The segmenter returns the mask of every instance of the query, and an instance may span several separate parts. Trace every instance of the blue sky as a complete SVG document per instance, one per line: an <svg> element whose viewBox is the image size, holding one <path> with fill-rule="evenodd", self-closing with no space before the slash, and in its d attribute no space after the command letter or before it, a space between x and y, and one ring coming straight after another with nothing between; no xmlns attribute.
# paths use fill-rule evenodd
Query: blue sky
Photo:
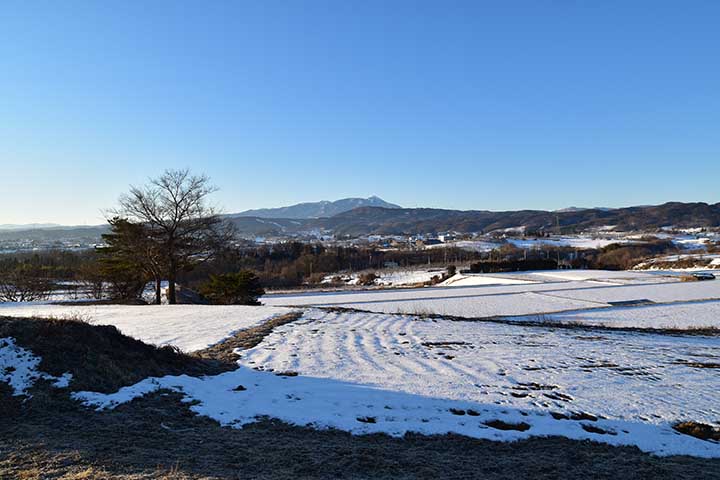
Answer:
<svg viewBox="0 0 720 480"><path fill-rule="evenodd" d="M221 190L214 199L229 212L324 199L376 195L401 205L470 209L553 209L571 206L617 206L682 201L719 202L720 151L720 1L374 1L117 1L5 1L0 7L0 223L56 222L77 224L102 222L101 210L115 205L118 194L167 168L188 167L211 176Z"/></svg>

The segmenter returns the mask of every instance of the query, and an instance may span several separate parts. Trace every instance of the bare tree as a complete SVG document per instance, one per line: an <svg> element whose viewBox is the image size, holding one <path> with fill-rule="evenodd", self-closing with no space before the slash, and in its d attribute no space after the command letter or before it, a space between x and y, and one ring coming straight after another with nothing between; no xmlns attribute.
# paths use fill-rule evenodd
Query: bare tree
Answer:
<svg viewBox="0 0 720 480"><path fill-rule="evenodd" d="M132 222L144 225L149 231L149 239L156 243L163 255L155 260L162 261L162 266L157 266L168 278L168 302L172 304L176 303L176 282L178 273L212 258L217 250L232 238L232 229L219 215L217 210L207 204L208 196L217 190L206 175L192 175L188 169L182 170L166 170L160 177L150 180L148 184L142 187L131 186L130 192L119 197L120 208L116 213Z"/></svg>
<svg viewBox="0 0 720 480"><path fill-rule="evenodd" d="M24 266L20 266L0 273L0 302L25 302L41 300L48 298L53 288L53 283L42 273L40 269Z"/></svg>

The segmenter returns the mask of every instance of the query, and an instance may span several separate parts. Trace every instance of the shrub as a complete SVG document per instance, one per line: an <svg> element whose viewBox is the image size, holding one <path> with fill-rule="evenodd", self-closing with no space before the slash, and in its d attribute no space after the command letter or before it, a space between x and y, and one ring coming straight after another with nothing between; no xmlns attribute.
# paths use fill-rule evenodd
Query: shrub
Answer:
<svg viewBox="0 0 720 480"><path fill-rule="evenodd" d="M364 286L370 286L375 284L375 281L379 278L374 272L370 272L368 273L364 273L359 275L358 280L358 284Z"/></svg>
<svg viewBox="0 0 720 480"><path fill-rule="evenodd" d="M49 295L53 287L53 283L48 279L45 273L41 268L28 265L18 265L16 267L0 273L0 302L26 302L46 299Z"/></svg>
<svg viewBox="0 0 720 480"><path fill-rule="evenodd" d="M321 284L325 278L325 274L321 273L314 273L308 277L307 283L310 284Z"/></svg>
<svg viewBox="0 0 720 480"><path fill-rule="evenodd" d="M230 273L210 276L210 280L200 287L200 293L214 304L237 305L260 305L259 299L265 292L258 277L253 272L246 270L235 273Z"/></svg>

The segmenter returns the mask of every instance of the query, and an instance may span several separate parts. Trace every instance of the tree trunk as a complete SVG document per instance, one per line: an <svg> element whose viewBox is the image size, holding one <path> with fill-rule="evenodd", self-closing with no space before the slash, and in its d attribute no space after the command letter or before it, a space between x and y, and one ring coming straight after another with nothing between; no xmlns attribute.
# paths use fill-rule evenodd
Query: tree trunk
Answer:
<svg viewBox="0 0 720 480"><path fill-rule="evenodd" d="M168 289L168 304L169 304L173 305L177 303L176 300L176 288L174 276L173 276L167 281L169 282Z"/></svg>
<svg viewBox="0 0 720 480"><path fill-rule="evenodd" d="M161 280L158 276L155 280L155 304L160 305L161 303Z"/></svg>

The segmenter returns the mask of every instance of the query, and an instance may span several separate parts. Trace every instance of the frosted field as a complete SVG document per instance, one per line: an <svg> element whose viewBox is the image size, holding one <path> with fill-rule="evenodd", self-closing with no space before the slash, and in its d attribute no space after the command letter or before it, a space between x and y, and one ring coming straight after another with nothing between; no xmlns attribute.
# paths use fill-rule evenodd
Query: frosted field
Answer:
<svg viewBox="0 0 720 480"><path fill-rule="evenodd" d="M372 312L385 313L399 313L420 315L427 314L441 315L470 318L485 318L503 316L527 315L560 312L568 310L575 310L597 308L604 305L586 301L561 298L533 292L509 294L442 298L444 297L415 300L400 300L373 302L364 302L360 304L356 304L356 308Z"/></svg>
<svg viewBox="0 0 720 480"><path fill-rule="evenodd" d="M479 438L510 440L537 435L561 435L571 438L632 445L657 454L688 454L698 456L720 456L720 444L678 434L670 426L678 420L692 420L714 424L720 420L720 406L717 401L720 382L716 367L720 351L716 338L617 333L589 334L572 330L521 326L494 323L420 319L416 317L348 312L339 314L310 309L301 320L279 327L258 346L242 353L239 370L213 377L193 378L184 376L149 379L110 395L84 392L75 395L96 408L111 408L141 395L167 387L199 402L191 409L235 428L255 421L258 416L269 416L300 425L337 428L360 434L378 432L400 435L410 431L429 434L452 432ZM496 420L520 426L524 431L494 428Z"/></svg>
<svg viewBox="0 0 720 480"><path fill-rule="evenodd" d="M647 299L657 303L665 303L683 301L693 301L720 298L720 281L716 281L666 283L651 285L630 285L618 287L605 287L559 291L551 293L558 297L602 303L629 301L641 299Z"/></svg>
<svg viewBox="0 0 720 480"><path fill-rule="evenodd" d="M503 276L463 274L458 273L438 285L443 286L451 286L455 287L464 286L494 285L503 284L509 285L516 284L524 284L533 283L533 281L519 278L513 278L509 276L501 277Z"/></svg>
<svg viewBox="0 0 720 480"><path fill-rule="evenodd" d="M97 325L114 325L123 333L153 345L173 345L187 352L204 349L221 341L239 330L249 328L260 324L275 316L290 312L290 309L246 306L161 305L126 306L122 305L74 306L39 304L0 304L0 316L50 318L68 318L77 317Z"/></svg>
<svg viewBox="0 0 720 480"><path fill-rule="evenodd" d="M460 281L475 281L479 283L471 286L441 286L419 289L287 294L281 295L266 295L262 300L265 304L277 306L338 306L379 313L420 314L431 314L471 318L529 316L604 309L596 314L605 318L614 310L606 310L616 302L632 302L637 301L669 304L707 300L720 300L720 281L680 282L676 275L627 271L615 272L587 270L548 271L460 276ZM675 315L673 328L680 326L712 326L720 328L720 318L712 308L688 307L693 316L683 319L681 314ZM631 316L617 325L651 327L652 319L638 317L638 325L629 325ZM669 323L664 321L652 328L665 328ZM581 312L574 317L581 322L585 317ZM520 284L500 284L505 281L520 281ZM498 284L482 284L485 282L497 282ZM608 320L607 324L612 325L616 323Z"/></svg>
<svg viewBox="0 0 720 480"><path fill-rule="evenodd" d="M677 282L677 277L635 272L572 271L574 276L579 276L580 280L574 280L561 271L531 273L527 272L469 275L465 276L478 283L471 285L450 285L411 289L399 289L335 292L305 292L286 294L270 294L263 297L262 302L267 305L280 306L286 305L299 306L353 306L365 303L420 300L434 300L532 292L569 290L622 285L627 282L641 282L645 284L673 283Z"/></svg>
<svg viewBox="0 0 720 480"><path fill-rule="evenodd" d="M413 285L430 281L435 276L442 276L444 269L434 268L435 269L415 270L379 270L374 272L379 278L374 282L378 285L391 286L398 286ZM359 280L359 273L352 274L328 275L323 279L322 283L332 283L337 276L348 285L357 285Z"/></svg>
<svg viewBox="0 0 720 480"><path fill-rule="evenodd" d="M538 249L544 246L554 246L559 247L566 246L578 248L593 248L598 249L614 243L627 243L628 241L623 239L609 238L598 238L577 236L575 237L545 238L521 239L509 238L508 242L519 248L530 249Z"/></svg>
<svg viewBox="0 0 720 480"><path fill-rule="evenodd" d="M623 328L672 329L697 329L720 328L720 301L716 300L707 301L626 307L618 307L552 314L547 314L542 317L543 321ZM537 321L539 317L519 317L514 320Z"/></svg>
<svg viewBox="0 0 720 480"><path fill-rule="evenodd" d="M720 457L720 443L701 440L673 431L672 424L691 420L720 428L720 336L613 330L607 327L662 329L720 328L720 281L679 282L676 277L638 272L562 271L481 275L480 279L517 280L532 283L274 295L262 298L270 306L73 306L0 304L0 316L79 316L97 324L112 324L128 335L159 345L171 344L191 352L218 343L237 331L263 323L274 316L301 309L304 317L279 327L254 348L240 352L239 369L216 376L149 378L110 395L91 392L74 392L75 397L99 409L111 408L158 389L171 389L196 402L190 409L230 427L240 427L266 415L299 425L337 428L357 434L381 432L399 436L411 431L428 434L453 432L473 437L504 441L551 434L621 445L635 445L647 453ZM69 377L52 377L36 370L40 360L8 339L0 339L0 378L22 396L37 378L55 379L58 387L73 387ZM414 313L499 318L495 321L455 321L445 318L427 318ZM555 327L552 322L600 326L600 330ZM659 302L651 305L613 306L608 303L639 300ZM314 305L349 307L372 312L322 310ZM532 321L550 322L535 326Z"/></svg>

